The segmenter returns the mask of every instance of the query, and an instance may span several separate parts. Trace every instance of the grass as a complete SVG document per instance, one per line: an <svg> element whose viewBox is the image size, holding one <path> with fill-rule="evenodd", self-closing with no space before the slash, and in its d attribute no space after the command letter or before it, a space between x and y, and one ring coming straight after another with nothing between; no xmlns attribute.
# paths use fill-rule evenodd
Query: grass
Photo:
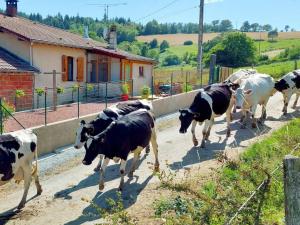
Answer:
<svg viewBox="0 0 300 225"><path fill-rule="evenodd" d="M285 39L283 40L279 40L274 42L264 41L256 41L257 48L257 50L260 43L261 53L280 49L284 49L292 47L300 47L300 39Z"/></svg>
<svg viewBox="0 0 300 225"><path fill-rule="evenodd" d="M271 172L282 163L284 156L288 154L298 145L298 149L293 154L299 157L300 129L300 119L294 119L285 126L274 132L268 137L261 141L254 144L245 150L240 156L239 160L234 161L227 159L221 168L214 173L209 180L203 185L200 184L196 185L199 179L197 174L190 176L188 180L184 179L176 182L172 176L164 176L164 179L160 177L162 184L162 188L170 189L175 192L171 198L155 201L154 206L156 216L166 219L166 224L208 224L215 225L224 224L237 210L262 181L266 179L265 185L259 190L255 196L239 214L232 224L260 224L271 225L275 224L279 225L284 224L284 190L282 178L283 172L281 168L271 175Z"/></svg>

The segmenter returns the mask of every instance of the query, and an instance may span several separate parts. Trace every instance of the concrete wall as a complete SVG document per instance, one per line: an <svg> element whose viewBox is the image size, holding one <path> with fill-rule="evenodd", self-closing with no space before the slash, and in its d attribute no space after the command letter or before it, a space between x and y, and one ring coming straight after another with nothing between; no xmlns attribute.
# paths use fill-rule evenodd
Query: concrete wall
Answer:
<svg viewBox="0 0 300 225"><path fill-rule="evenodd" d="M79 119L73 119L61 122L50 124L47 126L45 126L34 128L35 133L38 135L38 147L39 155L43 155L52 152L58 148L69 145L73 144L75 140L75 134L78 127L79 123L82 119L89 121L95 118L98 114L94 114L83 117ZM193 102L194 97L199 91L193 91L186 94L181 94L174 96L168 97L161 99L155 100L152 102L155 116L158 117L172 113L177 111L181 108L187 107Z"/></svg>
<svg viewBox="0 0 300 225"><path fill-rule="evenodd" d="M30 63L30 44L28 41L24 41L18 40L18 37L14 35L7 33L3 32L2 34L0 31L0 46L10 52L18 56L24 60Z"/></svg>
<svg viewBox="0 0 300 225"><path fill-rule="evenodd" d="M133 91L134 95L141 95L141 88L145 85L149 86L151 89L152 75L152 70L153 66L154 65L133 63L133 78L134 82L133 87L134 85L134 89ZM139 68L140 66L144 67L144 76L140 76L139 73Z"/></svg>

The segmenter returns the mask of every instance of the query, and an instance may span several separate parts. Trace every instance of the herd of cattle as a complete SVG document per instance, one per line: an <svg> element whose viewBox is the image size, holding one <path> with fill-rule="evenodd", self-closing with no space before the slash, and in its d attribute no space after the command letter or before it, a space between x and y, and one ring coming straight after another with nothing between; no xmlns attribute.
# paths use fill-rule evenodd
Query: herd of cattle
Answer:
<svg viewBox="0 0 300 225"><path fill-rule="evenodd" d="M292 107L295 108L300 94L300 70L293 71L284 76L281 80L275 82L271 76L265 74L261 74L254 70L241 70L231 75L225 82L211 85L199 90L191 106L187 109L181 109L179 118L181 123L179 133L186 133L188 128L192 123L192 133L194 146L198 146L198 142L195 133L195 128L197 123L204 124L202 132L203 136L201 147L205 147L205 141L208 140L212 126L216 117L226 114L227 128L227 136L230 136L230 123L232 119L232 113L235 113L236 109L241 109L242 113L242 128L245 128L247 115L252 117L252 127L255 128L258 122L263 123L266 118L266 106L270 97L277 91L283 94L284 100L283 113L286 114L289 101L292 95L296 93L296 99ZM125 169L128 156L132 152L134 155L130 171L128 175L133 176L137 162L143 149L148 153L150 149L150 142L155 156L155 171L159 171L158 146L156 138L155 121L151 104L145 101L136 100L117 104L106 109L100 113L96 119L88 123L82 120L76 134L76 139L74 147L77 149L84 147L85 151L85 155L82 163L89 166L99 154L100 160L94 171L100 171L99 190L104 189L104 176L107 165L112 158L116 163L120 161L120 171L121 179L119 189L122 190L124 183ZM38 195L42 193L42 189L38 179L37 156L37 137L31 130L26 130L0 136L0 187L14 178L18 182L24 179L24 191L23 196L18 208L24 207L32 177L34 177ZM261 118L257 121L255 116L256 110L258 104L262 106ZM36 163L33 167L34 159Z"/></svg>

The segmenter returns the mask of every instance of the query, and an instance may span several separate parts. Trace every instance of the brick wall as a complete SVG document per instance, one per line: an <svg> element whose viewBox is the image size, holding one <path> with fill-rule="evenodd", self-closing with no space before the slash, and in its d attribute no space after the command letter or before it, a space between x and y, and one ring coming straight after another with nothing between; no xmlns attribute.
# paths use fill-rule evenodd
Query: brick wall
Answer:
<svg viewBox="0 0 300 225"><path fill-rule="evenodd" d="M33 74L31 73L4 73L0 72L0 95L3 99L3 97L12 104L17 106L16 107L16 111L19 111L28 109L32 109L33 103L33 95L32 91L33 85ZM15 92L18 88L18 90L22 90L25 92L25 96L17 99L17 102L15 96Z"/></svg>

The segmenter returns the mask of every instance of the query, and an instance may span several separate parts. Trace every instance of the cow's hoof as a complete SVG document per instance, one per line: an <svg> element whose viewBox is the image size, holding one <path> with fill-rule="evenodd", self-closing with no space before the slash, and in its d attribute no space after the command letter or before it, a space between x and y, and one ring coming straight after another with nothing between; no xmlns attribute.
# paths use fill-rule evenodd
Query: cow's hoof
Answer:
<svg viewBox="0 0 300 225"><path fill-rule="evenodd" d="M41 195L43 191L41 187L37 190L37 196Z"/></svg>
<svg viewBox="0 0 300 225"><path fill-rule="evenodd" d="M123 190L123 186L120 186L118 189L119 192L122 192Z"/></svg>
<svg viewBox="0 0 300 225"><path fill-rule="evenodd" d="M100 167L95 167L94 170L94 172L99 172L100 171Z"/></svg>
<svg viewBox="0 0 300 225"><path fill-rule="evenodd" d="M193 141L193 143L195 147L198 146L199 143L198 142L195 138Z"/></svg>
<svg viewBox="0 0 300 225"><path fill-rule="evenodd" d="M230 137L231 133L231 131L229 130L227 130L226 135L226 137Z"/></svg>
<svg viewBox="0 0 300 225"><path fill-rule="evenodd" d="M18 205L17 209L21 209L25 207L25 203L22 203L22 202Z"/></svg>
<svg viewBox="0 0 300 225"><path fill-rule="evenodd" d="M128 173L128 177L131 178L133 177L133 173L135 172L131 171Z"/></svg>
<svg viewBox="0 0 300 225"><path fill-rule="evenodd" d="M283 115L286 116L287 114L286 110L284 113L283 111Z"/></svg>
<svg viewBox="0 0 300 225"><path fill-rule="evenodd" d="M252 123L252 128L257 128L257 124L256 123Z"/></svg>
<svg viewBox="0 0 300 225"><path fill-rule="evenodd" d="M200 147L203 148L205 148L205 142L204 141L202 142Z"/></svg>
<svg viewBox="0 0 300 225"><path fill-rule="evenodd" d="M296 109L296 105L294 105L293 104L292 109Z"/></svg>
<svg viewBox="0 0 300 225"><path fill-rule="evenodd" d="M150 153L150 147L149 144L146 148L146 152L145 150L146 154L148 154Z"/></svg>
<svg viewBox="0 0 300 225"><path fill-rule="evenodd" d="M160 171L159 166L160 165L155 165L154 170L154 172L159 172Z"/></svg>
<svg viewBox="0 0 300 225"><path fill-rule="evenodd" d="M99 184L99 189L101 192L104 188L104 184Z"/></svg>
<svg viewBox="0 0 300 225"><path fill-rule="evenodd" d="M233 116L234 115L230 114L230 120L233 121Z"/></svg>
<svg viewBox="0 0 300 225"><path fill-rule="evenodd" d="M232 109L234 110L231 112L236 113L236 109Z"/></svg>

